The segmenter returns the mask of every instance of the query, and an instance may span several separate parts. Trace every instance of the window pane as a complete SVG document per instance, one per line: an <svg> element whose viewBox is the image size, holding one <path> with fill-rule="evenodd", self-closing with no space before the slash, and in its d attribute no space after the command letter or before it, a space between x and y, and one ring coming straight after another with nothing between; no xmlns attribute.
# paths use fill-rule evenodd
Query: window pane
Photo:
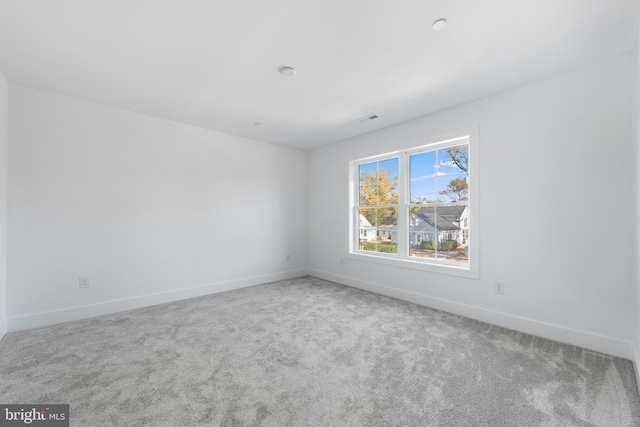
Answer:
<svg viewBox="0 0 640 427"><path fill-rule="evenodd" d="M410 185L411 197L411 203L433 203L437 202L438 198L438 193L436 185L436 178L425 178L413 181L411 181Z"/></svg>
<svg viewBox="0 0 640 427"><path fill-rule="evenodd" d="M468 264L468 259L467 244L461 244L464 237L464 232L461 230L456 231L445 231L440 233L440 237L437 248L437 259L445 261Z"/></svg>
<svg viewBox="0 0 640 427"><path fill-rule="evenodd" d="M371 206L376 204L377 200L377 196L378 190L376 186L368 185L370 186L366 186L360 187L359 192L359 206Z"/></svg>
<svg viewBox="0 0 640 427"><path fill-rule="evenodd" d="M376 221L376 209L372 208L359 209L359 225L358 229L359 235L359 244L360 250L372 251L376 251L377 229L370 223Z"/></svg>
<svg viewBox="0 0 640 427"><path fill-rule="evenodd" d="M412 155L410 157L410 176L411 180L427 177L434 177L436 173L436 168L437 164L435 151L431 151Z"/></svg>
<svg viewBox="0 0 640 427"><path fill-rule="evenodd" d="M421 203L434 202L437 197L436 179L435 181L437 168L436 153L435 151L411 155L409 160L410 166L410 198L413 203Z"/></svg>
<svg viewBox="0 0 640 427"><path fill-rule="evenodd" d="M378 194L379 198L378 203L380 205L393 204L398 204L398 158L394 158L379 162L377 175L378 181Z"/></svg>
<svg viewBox="0 0 640 427"><path fill-rule="evenodd" d="M409 232L410 256L415 257L436 259L437 246L435 233L415 232Z"/></svg>
<svg viewBox="0 0 640 427"><path fill-rule="evenodd" d="M411 207L409 222L409 235L410 255L413 257L430 258L453 262L468 263L468 254L467 250L469 233L468 224L468 206L436 206L434 207Z"/></svg>
<svg viewBox="0 0 640 427"><path fill-rule="evenodd" d="M439 150L438 151L438 174L456 174L468 172L468 145L461 145Z"/></svg>
<svg viewBox="0 0 640 427"><path fill-rule="evenodd" d="M386 208L380 208L376 209L376 216L374 226L380 228L383 226L390 226L392 227L397 225L398 217L398 211L397 207L388 207Z"/></svg>
<svg viewBox="0 0 640 427"><path fill-rule="evenodd" d="M397 178L398 174L398 158L392 158L390 159L384 160L379 162L378 167L381 170L388 172L389 176L391 176Z"/></svg>
<svg viewBox="0 0 640 427"><path fill-rule="evenodd" d="M377 213L375 208L360 208L359 211L359 228L364 229L368 228L375 229L374 223L376 224Z"/></svg>
<svg viewBox="0 0 640 427"><path fill-rule="evenodd" d="M364 175L368 175L375 176L375 174L377 167L377 162L373 162L371 163L363 164L359 166L359 173L361 177L364 173Z"/></svg>
<svg viewBox="0 0 640 427"><path fill-rule="evenodd" d="M393 158L382 161L364 164L359 166L359 200L358 202L360 206L370 206L394 204L398 204L398 158Z"/></svg>
<svg viewBox="0 0 640 427"><path fill-rule="evenodd" d="M409 231L416 232L429 232L431 233L435 232L436 221L435 214L435 207L415 207L411 209L411 214L409 220Z"/></svg>
<svg viewBox="0 0 640 427"><path fill-rule="evenodd" d="M398 208L381 208L377 210L377 219L378 223L377 228L377 244L378 242L377 251L379 252L394 253L398 253L397 240Z"/></svg>
<svg viewBox="0 0 640 427"><path fill-rule="evenodd" d="M378 198L378 187L376 174L377 168L377 163L370 163L359 166L359 205L364 206L376 205Z"/></svg>
<svg viewBox="0 0 640 427"><path fill-rule="evenodd" d="M434 242L436 235L435 207L424 207L420 208L416 207L410 209L409 226L409 250L410 256L417 257L426 258L430 257L435 259L435 249L430 242Z"/></svg>
<svg viewBox="0 0 640 427"><path fill-rule="evenodd" d="M441 202L459 202L468 200L468 192L469 188L468 183L468 174L458 174L454 175L444 175L438 177L438 187Z"/></svg>
<svg viewBox="0 0 640 427"><path fill-rule="evenodd" d="M440 235L438 249L438 259L459 263L468 264L468 256L469 216L469 210L467 205L461 206L452 206L436 207L436 213L440 221L439 220Z"/></svg>
<svg viewBox="0 0 640 427"><path fill-rule="evenodd" d="M463 206L437 206L435 210L437 225L437 235L436 258L445 261L453 261L458 258L458 247L462 240L462 235L460 225L461 217L466 208Z"/></svg>

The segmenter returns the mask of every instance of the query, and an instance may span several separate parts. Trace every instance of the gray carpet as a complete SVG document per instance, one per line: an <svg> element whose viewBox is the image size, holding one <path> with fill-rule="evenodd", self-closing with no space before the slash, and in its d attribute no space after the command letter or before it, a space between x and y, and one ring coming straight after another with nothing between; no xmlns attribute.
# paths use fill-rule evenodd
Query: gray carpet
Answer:
<svg viewBox="0 0 640 427"><path fill-rule="evenodd" d="M632 362L528 335L309 277L305 277L7 335L0 344L0 403L70 403L71 426L457 426L640 426L640 404Z"/></svg>

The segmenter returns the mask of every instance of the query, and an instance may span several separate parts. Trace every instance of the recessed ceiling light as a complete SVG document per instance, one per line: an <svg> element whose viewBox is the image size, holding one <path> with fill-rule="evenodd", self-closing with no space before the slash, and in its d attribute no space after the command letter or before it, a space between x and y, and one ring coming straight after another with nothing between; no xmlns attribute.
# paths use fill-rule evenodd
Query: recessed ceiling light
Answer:
<svg viewBox="0 0 640 427"><path fill-rule="evenodd" d="M434 30L440 30L446 27L447 23L446 19L442 18L435 21L432 26Z"/></svg>
<svg viewBox="0 0 640 427"><path fill-rule="evenodd" d="M295 75L297 71L292 67L286 66L284 66L279 69L280 74L287 77L291 77Z"/></svg>

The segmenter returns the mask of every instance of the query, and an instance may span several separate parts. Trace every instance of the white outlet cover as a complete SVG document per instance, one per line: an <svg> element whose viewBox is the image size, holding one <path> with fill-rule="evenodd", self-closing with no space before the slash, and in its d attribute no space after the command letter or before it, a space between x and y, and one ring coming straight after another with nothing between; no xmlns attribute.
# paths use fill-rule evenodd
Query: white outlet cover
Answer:
<svg viewBox="0 0 640 427"><path fill-rule="evenodd" d="M89 277L80 277L79 280L79 288L83 289L85 288L89 288L90 284L90 280Z"/></svg>

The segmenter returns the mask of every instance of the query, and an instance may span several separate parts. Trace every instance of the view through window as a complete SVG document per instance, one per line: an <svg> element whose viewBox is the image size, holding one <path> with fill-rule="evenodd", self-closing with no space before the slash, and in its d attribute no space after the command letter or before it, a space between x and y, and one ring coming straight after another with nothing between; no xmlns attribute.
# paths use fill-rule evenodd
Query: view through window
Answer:
<svg viewBox="0 0 640 427"><path fill-rule="evenodd" d="M469 137L462 137L391 154L353 162L354 179L356 183L353 220L354 242L352 253L358 253L377 256L464 267L470 263L471 215L471 195Z"/></svg>
<svg viewBox="0 0 640 427"><path fill-rule="evenodd" d="M468 263L469 214L468 197L469 186L468 171L468 144L461 144L445 148L417 153L409 156L410 181L409 234L409 256L436 259L451 262Z"/></svg>

